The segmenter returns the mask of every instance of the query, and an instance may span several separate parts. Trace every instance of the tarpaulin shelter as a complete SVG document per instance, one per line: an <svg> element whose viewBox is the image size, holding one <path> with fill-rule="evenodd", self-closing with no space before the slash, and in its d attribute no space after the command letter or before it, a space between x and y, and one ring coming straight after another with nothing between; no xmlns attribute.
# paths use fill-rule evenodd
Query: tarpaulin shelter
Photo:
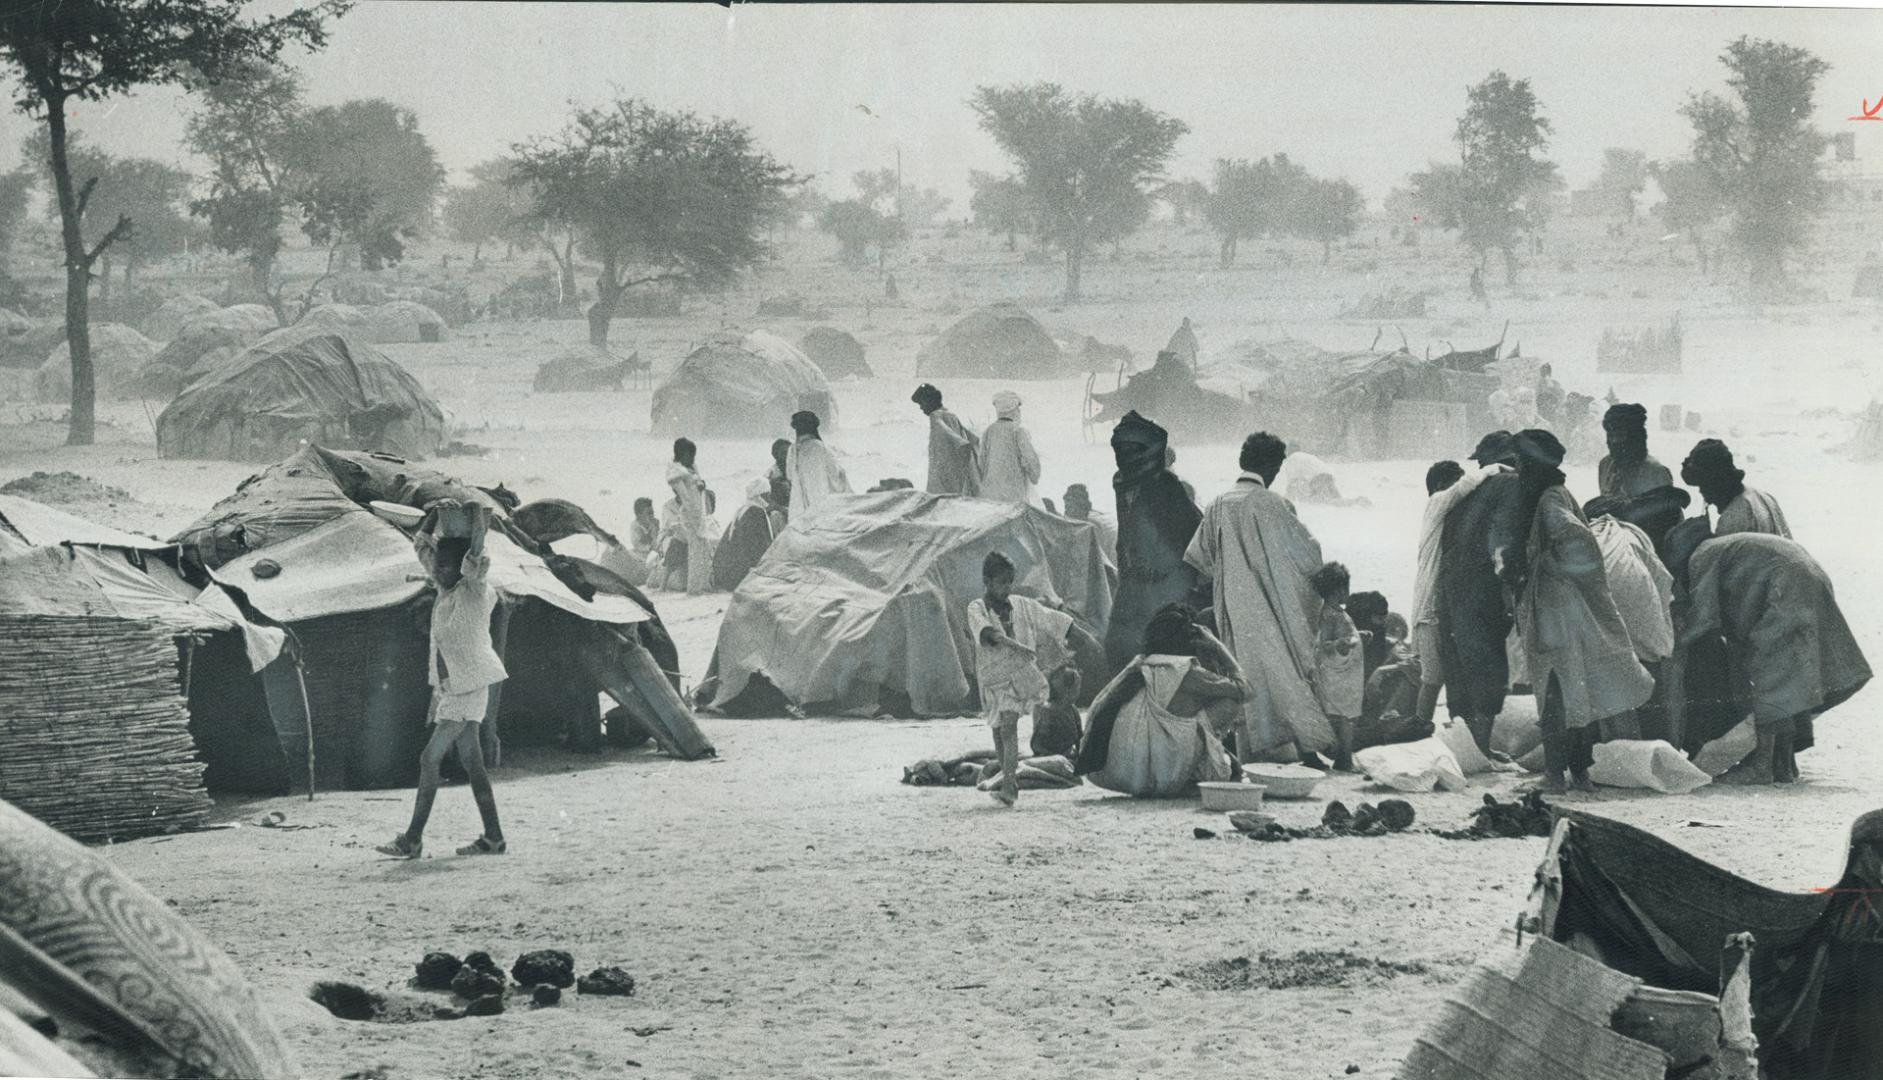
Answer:
<svg viewBox="0 0 1883 1080"><path fill-rule="evenodd" d="M367 509L374 500L421 509L442 497L486 506L494 517L485 550L492 561L489 579L501 598L491 630L510 677L492 689L488 731L514 745L553 741L567 732L577 743L600 738L599 694L608 693L651 729L664 750L689 759L713 753L677 694L678 657L652 606L636 589L594 564L556 554L510 519L505 500L395 457L310 447L256 475L176 537L186 564L241 595L255 611L289 629L301 664L272 667L257 686L224 657L205 658L191 702L205 761L238 789L278 792L304 783L310 730L315 786L360 788L408 785L415 774L430 698L427 657L431 585L425 580L408 532Z"/></svg>
<svg viewBox="0 0 1883 1080"><path fill-rule="evenodd" d="M140 321L138 329L154 342L167 342L173 340L190 321L199 316L223 310L214 301L197 294L183 294L165 300L157 309Z"/></svg>
<svg viewBox="0 0 1883 1080"><path fill-rule="evenodd" d="M136 376L135 389L140 396L169 399L197 377L230 359L274 329L272 322L262 327L246 313L230 309L215 309L186 321Z"/></svg>
<svg viewBox="0 0 1883 1080"><path fill-rule="evenodd" d="M852 377L869 378L872 372L866 361L864 346L852 335L835 327L819 326L807 332L799 344L802 351L830 380Z"/></svg>
<svg viewBox="0 0 1883 1080"><path fill-rule="evenodd" d="M713 706L738 713L751 703L740 701L760 675L788 701L807 711L878 713L907 716L947 715L975 707L973 652L966 628L966 606L982 593L981 562L990 551L1000 551L1017 567L1016 591L1066 607L1100 640L1109 619L1116 578L1096 526L1016 504L902 490L835 498L830 509L787 526L734 592L722 622L710 683Z"/></svg>
<svg viewBox="0 0 1883 1080"><path fill-rule="evenodd" d="M412 300L390 300L369 309L365 313L367 330L373 343L433 343L445 341L449 331L446 322L439 314L423 304Z"/></svg>
<svg viewBox="0 0 1883 1080"><path fill-rule="evenodd" d="M801 409L816 412L827 429L837 425L836 409L827 377L796 346L766 331L742 332L736 330L717 333L687 355L652 394L650 431L657 436L772 438L787 430L790 416Z"/></svg>
<svg viewBox="0 0 1883 1080"><path fill-rule="evenodd" d="M1424 360L1409 351L1334 353L1300 342L1279 342L1254 348L1246 365L1253 376L1249 390L1251 428L1280 431L1292 446L1318 453L1365 458L1467 452L1477 433L1493 425L1487 402L1499 383L1495 376L1447 368L1436 359Z"/></svg>
<svg viewBox="0 0 1883 1080"><path fill-rule="evenodd" d="M1057 379L1071 373L1054 338L1035 317L1015 303L1003 302L972 310L924 346L917 353L916 370L919 377L975 378L1021 380Z"/></svg>
<svg viewBox="0 0 1883 1080"><path fill-rule="evenodd" d="M231 648L253 670L275 658L282 636L249 623L220 587L196 588L178 572L172 546L89 522L27 500L0 495L0 796L80 839L127 838L200 823L210 807L186 706L193 656L213 643Z"/></svg>
<svg viewBox="0 0 1883 1080"><path fill-rule="evenodd" d="M134 329L117 323L102 323L90 326L91 355L97 392L102 396L123 396L135 388L136 376L157 353L157 346ZM72 391L70 345L62 338L35 374L35 393L41 402L69 402Z"/></svg>
<svg viewBox="0 0 1883 1080"><path fill-rule="evenodd" d="M385 452L421 458L436 450L444 438L443 409L412 375L382 353L355 336L314 327L297 326L271 334L188 385L158 416L156 436L163 457L270 460L292 452L305 443Z"/></svg>

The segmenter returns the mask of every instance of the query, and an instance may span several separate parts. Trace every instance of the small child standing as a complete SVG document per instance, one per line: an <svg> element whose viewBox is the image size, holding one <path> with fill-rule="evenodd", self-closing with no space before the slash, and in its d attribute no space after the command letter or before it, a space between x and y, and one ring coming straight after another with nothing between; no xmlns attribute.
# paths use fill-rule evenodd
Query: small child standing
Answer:
<svg viewBox="0 0 1883 1080"><path fill-rule="evenodd" d="M1069 654L1068 640L1080 631L1072 617L1026 596L1012 595L1016 567L1000 552L990 552L983 561L984 595L969 603L966 620L975 649L977 681L986 719L993 733L1002 783L990 794L1006 806L1014 806L1018 798L1018 720L1048 700L1050 690L1043 669L1057 670L1061 659Z"/></svg>
<svg viewBox="0 0 1883 1080"><path fill-rule="evenodd" d="M1329 718L1337 739L1334 768L1343 772L1352 772L1352 742L1354 725L1361 715L1365 687L1363 643L1360 634L1345 608L1350 589L1350 576L1346 567L1339 562L1328 562L1311 577L1311 583L1322 602L1315 654L1315 685L1322 709Z"/></svg>

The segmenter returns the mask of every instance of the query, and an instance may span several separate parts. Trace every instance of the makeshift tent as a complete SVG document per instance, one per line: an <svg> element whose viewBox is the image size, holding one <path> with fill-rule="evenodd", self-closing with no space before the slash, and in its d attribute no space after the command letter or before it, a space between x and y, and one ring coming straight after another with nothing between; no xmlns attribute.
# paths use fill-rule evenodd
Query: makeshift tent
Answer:
<svg viewBox="0 0 1883 1080"><path fill-rule="evenodd" d="M917 374L925 378L977 378L1018 380L1052 379L1070 374L1057 343L1037 319L1015 303L1003 302L971 311L919 350L916 360Z"/></svg>
<svg viewBox="0 0 1883 1080"><path fill-rule="evenodd" d="M423 457L435 450L444 438L443 409L409 373L382 353L353 336L312 327L297 326L270 335L191 383L157 418L157 443L161 456L261 461L290 452L305 442Z"/></svg>
<svg viewBox="0 0 1883 1080"><path fill-rule="evenodd" d="M372 308L365 313L367 332L374 343L432 343L444 341L448 334L448 326L439 314L423 304L410 300L392 300Z"/></svg>
<svg viewBox="0 0 1883 1080"><path fill-rule="evenodd" d="M0 495L0 748L0 796L79 839L126 838L200 824L210 806L190 729L185 697L193 653L214 640L232 646L237 654L266 664L281 640L247 623L221 588L197 589L178 575L169 546L98 525L23 499Z"/></svg>
<svg viewBox="0 0 1883 1080"><path fill-rule="evenodd" d="M1558 809L1559 821L1537 878L1532 929L1541 936L1591 954L1617 972L1669 991L1713 995L1730 982L1737 956L1749 946L1750 1022L1764 1076L1850 1079L1883 1077L1883 1056L1875 1055L1876 1035L1854 1040L1853 1025L1875 1029L1877 1017L1880 927L1869 897L1877 884L1865 884L1854 857L1843 881L1830 888L1798 893L1781 892L1750 882L1637 828L1591 814Z"/></svg>
<svg viewBox="0 0 1883 1080"><path fill-rule="evenodd" d="M411 784L426 731L430 585L424 580L408 533L366 508L374 500L421 508L443 497L484 506L493 513L491 581L502 599L491 628L510 677L493 688L487 731L515 746L556 740L567 731L579 743L600 738L599 694L607 693L643 721L669 753L690 759L713 753L677 694L678 659L653 607L637 590L594 564L556 554L519 525L493 495L394 457L309 447L253 477L177 537L187 565L242 593L253 609L290 629L304 670L271 667L257 685L223 655L202 656L190 701L199 745L213 776L238 789L278 793L305 783L310 759L318 787L383 787Z"/></svg>
<svg viewBox="0 0 1883 1080"><path fill-rule="evenodd" d="M135 377L134 386L139 396L171 398L197 376L217 366L259 340L267 332L245 313L215 308L184 323L156 355Z"/></svg>
<svg viewBox="0 0 1883 1080"><path fill-rule="evenodd" d="M1165 349L1151 369L1132 376L1114 392L1092 392L1088 411L1094 425L1110 425L1133 410L1172 431L1193 440L1233 439L1247 433L1248 408L1239 391L1224 392L1219 383L1205 384L1178 354Z"/></svg>
<svg viewBox="0 0 1883 1080"><path fill-rule="evenodd" d="M234 304L222 310L224 318L244 320L258 331L265 334L279 328L281 324L274 311L269 306L253 303Z"/></svg>
<svg viewBox="0 0 1883 1080"><path fill-rule="evenodd" d="M193 294L186 294L167 299L154 311L139 323L139 330L154 342L167 342L173 340L189 322L199 316L220 311L220 306L208 298Z"/></svg>
<svg viewBox="0 0 1883 1080"><path fill-rule="evenodd" d="M313 307L300 316L293 325L297 327L320 327L330 330L349 330L364 336L370 334L369 319L365 311L352 305L340 303L330 303Z"/></svg>
<svg viewBox="0 0 1883 1080"><path fill-rule="evenodd" d="M688 355L654 391L651 407L651 431L657 436L772 438L787 430L789 417L798 410L816 411L826 429L837 425L836 407L827 378L802 352L782 339L763 331L744 333L734 330L714 335Z"/></svg>
<svg viewBox="0 0 1883 1080"><path fill-rule="evenodd" d="M132 328L117 323L103 323L90 326L91 355L96 389L101 396L118 396L130 392L138 374L157 353L156 345ZM41 402L70 402L72 390L71 362L69 344L61 340L38 370L35 377L35 393Z"/></svg>
<svg viewBox="0 0 1883 1080"><path fill-rule="evenodd" d="M1436 359L1426 361L1405 350L1335 354L1301 342L1280 342L1243 349L1244 370L1251 376L1249 424L1251 428L1283 431L1292 447L1322 454L1364 458L1467 453L1477 434L1494 426L1487 402L1498 384L1497 376L1447 368Z"/></svg>
<svg viewBox="0 0 1883 1080"><path fill-rule="evenodd" d="M636 352L624 360L602 347L587 345L570 350L538 367L531 387L537 393L620 391L627 377L635 373L648 370L649 366Z"/></svg>
<svg viewBox="0 0 1883 1080"><path fill-rule="evenodd" d="M0 320L0 366L19 368L34 368L44 363L50 351L65 341L66 329L63 318L41 319L30 319L5 311L6 318Z"/></svg>
<svg viewBox="0 0 1883 1080"><path fill-rule="evenodd" d="M844 331L828 326L820 326L808 331L800 343L801 350L820 370L828 379L857 378L871 378L872 372L866 361L864 347L855 337Z"/></svg>
<svg viewBox="0 0 1883 1080"><path fill-rule="evenodd" d="M982 593L981 564L989 551L1001 551L1017 567L1017 590L1071 610L1101 640L1109 620L1115 577L1096 526L1021 505L903 490L835 498L830 508L807 522L791 522L734 591L722 623L711 677L702 690L716 707L736 712L768 707L758 676L800 709L822 713L881 712L904 716L944 715L974 708L973 657L965 621L967 603Z"/></svg>

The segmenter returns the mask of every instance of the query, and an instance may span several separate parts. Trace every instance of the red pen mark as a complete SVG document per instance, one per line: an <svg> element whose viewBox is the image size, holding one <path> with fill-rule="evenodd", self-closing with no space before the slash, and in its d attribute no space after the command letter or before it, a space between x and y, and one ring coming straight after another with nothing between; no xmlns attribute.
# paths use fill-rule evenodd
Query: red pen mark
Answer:
<svg viewBox="0 0 1883 1080"><path fill-rule="evenodd" d="M1879 98L1873 106L1867 98L1863 99L1862 113L1846 118L1852 121L1883 121L1883 115L1878 114L1883 111L1883 96Z"/></svg>

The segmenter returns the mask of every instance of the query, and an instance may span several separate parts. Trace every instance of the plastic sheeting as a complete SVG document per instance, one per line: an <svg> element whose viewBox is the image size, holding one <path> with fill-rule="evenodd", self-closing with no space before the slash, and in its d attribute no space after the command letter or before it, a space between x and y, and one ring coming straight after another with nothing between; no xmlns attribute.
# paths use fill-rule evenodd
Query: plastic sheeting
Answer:
<svg viewBox="0 0 1883 1080"><path fill-rule="evenodd" d="M906 491L836 497L829 511L785 529L733 595L721 627L715 671L720 681L715 706L728 705L760 672L793 703L834 711L890 705L904 696L915 715L955 714L971 707L973 658L966 628L966 606L982 592L981 564L988 551L1000 551L1017 566L1016 592L1067 606L1099 637L1109 619L1114 582L1096 527L1019 505Z"/></svg>
<svg viewBox="0 0 1883 1080"><path fill-rule="evenodd" d="M816 412L826 428L836 427L835 405L827 378L803 353L784 339L762 331L741 334L735 331L715 335L688 355L656 389L651 402L651 431L656 435L673 435L768 438L786 433L791 414L804 408Z"/></svg>
<svg viewBox="0 0 1883 1080"><path fill-rule="evenodd" d="M144 551L159 551L174 547L172 543L129 533L62 512L44 504L14 496L0 495L0 552L7 551L8 531L28 546L47 546L63 544L97 545Z"/></svg>
<svg viewBox="0 0 1883 1080"><path fill-rule="evenodd" d="M443 409L410 373L355 335L329 327L307 324L270 334L220 367L195 379L157 419L157 441L162 457L267 460L291 453L305 442L422 457L437 449L444 437Z"/></svg>

